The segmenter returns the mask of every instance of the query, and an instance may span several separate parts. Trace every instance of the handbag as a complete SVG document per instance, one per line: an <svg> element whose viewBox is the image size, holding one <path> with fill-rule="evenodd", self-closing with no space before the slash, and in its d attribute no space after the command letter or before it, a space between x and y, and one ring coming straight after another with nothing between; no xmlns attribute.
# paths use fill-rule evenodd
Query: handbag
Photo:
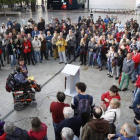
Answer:
<svg viewBox="0 0 140 140"><path fill-rule="evenodd" d="M114 112L115 114L113 121L110 125L109 123L109 134L116 134L116 127L114 123L115 123L116 119L116 112Z"/></svg>

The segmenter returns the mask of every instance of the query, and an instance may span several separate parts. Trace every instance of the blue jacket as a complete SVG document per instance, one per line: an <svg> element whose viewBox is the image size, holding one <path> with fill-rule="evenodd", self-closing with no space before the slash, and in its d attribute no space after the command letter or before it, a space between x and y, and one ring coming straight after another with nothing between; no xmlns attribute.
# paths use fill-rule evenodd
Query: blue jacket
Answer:
<svg viewBox="0 0 140 140"><path fill-rule="evenodd" d="M12 28L13 24L11 21L8 21L7 24L7 28L10 24Z"/></svg>
<svg viewBox="0 0 140 140"><path fill-rule="evenodd" d="M26 130L22 130L21 128L16 127L15 131L10 135L11 134L7 134L6 136L6 140L31 140L31 139L28 135L28 134Z"/></svg>
<svg viewBox="0 0 140 140"><path fill-rule="evenodd" d="M36 34L38 36L39 35L39 31L35 31L37 32L33 31L32 30L31 35L33 39Z"/></svg>
<svg viewBox="0 0 140 140"><path fill-rule="evenodd" d="M137 136L135 134L135 136L131 138L127 138L123 136L120 134L116 134L114 138L111 139L115 140L119 140L118 139L120 136L121 140L139 140Z"/></svg>
<svg viewBox="0 0 140 140"><path fill-rule="evenodd" d="M28 84L28 80L26 80L24 75L22 74L24 73L20 73L18 72L15 76L16 86L23 84L22 85Z"/></svg>
<svg viewBox="0 0 140 140"><path fill-rule="evenodd" d="M107 25L108 24L110 20L109 18L105 18L104 21Z"/></svg>

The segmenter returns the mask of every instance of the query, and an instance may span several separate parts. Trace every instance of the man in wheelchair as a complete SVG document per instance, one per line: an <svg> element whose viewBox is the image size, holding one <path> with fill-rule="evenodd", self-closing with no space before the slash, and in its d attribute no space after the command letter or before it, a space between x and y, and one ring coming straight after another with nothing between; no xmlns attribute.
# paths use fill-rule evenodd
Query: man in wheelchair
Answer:
<svg viewBox="0 0 140 140"><path fill-rule="evenodd" d="M32 88L34 88L36 92L40 92L41 90L40 85L37 84L35 80L26 79L23 73L23 70L21 66L17 66L16 69L17 73L14 77L15 81L15 89L19 89L18 90L23 88L24 90L29 89L32 91Z"/></svg>

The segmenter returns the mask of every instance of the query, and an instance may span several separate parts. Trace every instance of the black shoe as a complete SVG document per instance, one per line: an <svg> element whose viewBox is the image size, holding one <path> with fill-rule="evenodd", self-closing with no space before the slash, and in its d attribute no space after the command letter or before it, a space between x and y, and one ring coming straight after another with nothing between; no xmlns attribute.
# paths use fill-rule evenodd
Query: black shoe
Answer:
<svg viewBox="0 0 140 140"><path fill-rule="evenodd" d="M82 65L83 65L83 63L79 64Z"/></svg>
<svg viewBox="0 0 140 140"><path fill-rule="evenodd" d="M5 65L1 65L4 67L5 67Z"/></svg>
<svg viewBox="0 0 140 140"><path fill-rule="evenodd" d="M59 62L59 64L62 64L64 62Z"/></svg>
<svg viewBox="0 0 140 140"><path fill-rule="evenodd" d="M102 67L101 67L99 71L102 71Z"/></svg>
<svg viewBox="0 0 140 140"><path fill-rule="evenodd" d="M132 81L132 83L135 83L135 81Z"/></svg>
<svg viewBox="0 0 140 140"><path fill-rule="evenodd" d="M27 64L30 65L30 63Z"/></svg>
<svg viewBox="0 0 140 140"><path fill-rule="evenodd" d="M107 67L106 69L108 69Z"/></svg>
<svg viewBox="0 0 140 140"><path fill-rule="evenodd" d="M129 105L129 109L134 109L136 107L130 106Z"/></svg>
<svg viewBox="0 0 140 140"><path fill-rule="evenodd" d="M64 64L67 65L67 63Z"/></svg>
<svg viewBox="0 0 140 140"><path fill-rule="evenodd" d="M118 91L121 91L120 87L119 89L118 87Z"/></svg>
<svg viewBox="0 0 140 140"><path fill-rule="evenodd" d="M114 77L110 75L108 77L112 78Z"/></svg>
<svg viewBox="0 0 140 140"><path fill-rule="evenodd" d="M129 89L125 88L121 91L127 91Z"/></svg>
<svg viewBox="0 0 140 140"><path fill-rule="evenodd" d="M36 61L35 63L37 63Z"/></svg>
<svg viewBox="0 0 140 140"><path fill-rule="evenodd" d="M134 93L134 91L131 92Z"/></svg>
<svg viewBox="0 0 140 140"><path fill-rule="evenodd" d="M111 75L109 73L106 75Z"/></svg>
<svg viewBox="0 0 140 140"><path fill-rule="evenodd" d="M120 78L116 77L115 80L118 80Z"/></svg>

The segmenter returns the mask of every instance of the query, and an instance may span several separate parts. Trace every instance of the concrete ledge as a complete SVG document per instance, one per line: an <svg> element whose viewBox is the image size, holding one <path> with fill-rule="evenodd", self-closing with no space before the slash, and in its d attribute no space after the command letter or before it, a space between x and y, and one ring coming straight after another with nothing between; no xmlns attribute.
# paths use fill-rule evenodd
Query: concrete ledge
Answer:
<svg viewBox="0 0 140 140"><path fill-rule="evenodd" d="M6 11L4 12L0 12L0 15L5 15L3 16L12 15L20 15L22 13L20 12L10 12Z"/></svg>

